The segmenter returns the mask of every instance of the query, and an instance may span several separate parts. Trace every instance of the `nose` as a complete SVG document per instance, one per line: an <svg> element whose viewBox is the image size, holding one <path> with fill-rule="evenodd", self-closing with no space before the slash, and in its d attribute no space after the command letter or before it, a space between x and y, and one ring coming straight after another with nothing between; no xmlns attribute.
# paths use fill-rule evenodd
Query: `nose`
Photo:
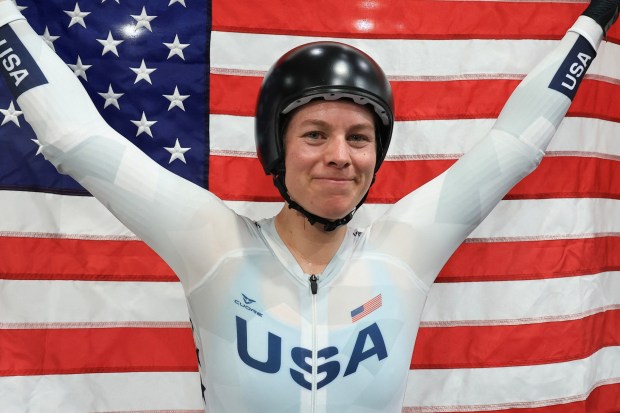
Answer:
<svg viewBox="0 0 620 413"><path fill-rule="evenodd" d="M333 136L327 142L325 153L325 160L328 165L336 167L340 169L348 167L351 163L350 149L345 137L341 135Z"/></svg>

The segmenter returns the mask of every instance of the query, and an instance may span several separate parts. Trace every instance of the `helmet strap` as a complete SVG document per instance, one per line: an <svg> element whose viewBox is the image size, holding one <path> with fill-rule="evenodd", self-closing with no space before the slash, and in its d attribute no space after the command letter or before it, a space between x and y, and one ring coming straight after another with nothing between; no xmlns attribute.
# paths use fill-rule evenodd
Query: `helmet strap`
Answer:
<svg viewBox="0 0 620 413"><path fill-rule="evenodd" d="M303 208L303 207L296 202L292 200L289 194L284 181L284 172L277 174L273 177L274 184L288 205L289 209L293 209L304 215L311 225L318 223L323 225L325 231L329 232L334 230L340 226L345 225L350 222L358 208L366 201L368 191L363 197L356 207L344 217L336 220L330 220L311 213Z"/></svg>

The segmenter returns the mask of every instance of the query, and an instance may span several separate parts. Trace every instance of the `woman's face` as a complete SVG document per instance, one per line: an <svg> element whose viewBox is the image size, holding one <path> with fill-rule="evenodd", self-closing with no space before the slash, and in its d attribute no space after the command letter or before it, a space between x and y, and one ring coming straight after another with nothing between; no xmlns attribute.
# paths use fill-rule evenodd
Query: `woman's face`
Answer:
<svg viewBox="0 0 620 413"><path fill-rule="evenodd" d="M293 113L285 132L285 181L290 197L305 209L314 214L329 219L339 219L351 212L368 190L372 182L376 160L376 149L374 117L369 108L347 101L333 101L315 100L303 106Z"/></svg>

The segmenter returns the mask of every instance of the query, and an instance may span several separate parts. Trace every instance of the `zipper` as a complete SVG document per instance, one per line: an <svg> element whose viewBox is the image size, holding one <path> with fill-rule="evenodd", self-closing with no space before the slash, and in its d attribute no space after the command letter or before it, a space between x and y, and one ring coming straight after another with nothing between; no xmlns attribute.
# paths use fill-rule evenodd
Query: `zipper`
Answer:
<svg viewBox="0 0 620 413"><path fill-rule="evenodd" d="M316 298L318 290L318 275L312 274L309 278L311 292L312 294L312 365L311 406L312 404L311 412L316 413L316 403L317 381L317 330L317 317Z"/></svg>
<svg viewBox="0 0 620 413"><path fill-rule="evenodd" d="M311 291L313 295L316 295L318 291L318 276L314 274L312 274L309 278Z"/></svg>

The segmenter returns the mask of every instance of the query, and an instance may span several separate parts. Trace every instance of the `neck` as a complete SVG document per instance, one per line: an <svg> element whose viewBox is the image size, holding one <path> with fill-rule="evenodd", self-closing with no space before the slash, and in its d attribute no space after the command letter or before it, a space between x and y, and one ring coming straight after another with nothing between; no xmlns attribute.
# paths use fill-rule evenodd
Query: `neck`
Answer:
<svg viewBox="0 0 620 413"><path fill-rule="evenodd" d="M322 224L317 223L312 226L305 217L300 213L291 209L286 204L275 218L275 225L277 232L304 272L308 274L318 274L322 272L331 260L340 246L346 233L346 227L342 226L332 231L325 231Z"/></svg>

